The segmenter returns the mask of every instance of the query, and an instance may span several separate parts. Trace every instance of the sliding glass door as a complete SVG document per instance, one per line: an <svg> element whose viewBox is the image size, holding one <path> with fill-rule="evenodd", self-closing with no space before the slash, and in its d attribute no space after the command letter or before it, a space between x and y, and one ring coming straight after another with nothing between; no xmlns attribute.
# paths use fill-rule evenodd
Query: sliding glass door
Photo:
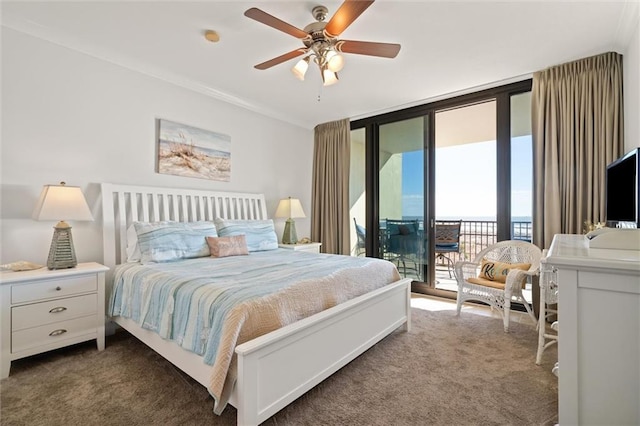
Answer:
<svg viewBox="0 0 640 426"><path fill-rule="evenodd" d="M482 102L447 109L435 112L435 227L437 240L434 249L436 254L433 271L433 283L436 289L457 291L457 284L452 271L455 262L462 260L472 260L476 253L488 245L495 242L496 232L497 185L496 160L496 100L492 98ZM446 237L441 229L451 231Z"/></svg>
<svg viewBox="0 0 640 426"><path fill-rule="evenodd" d="M352 213L354 217L353 244L359 254L388 259L396 264L401 274L414 279L413 291L455 297L456 286L453 271L454 262L465 259L471 260L484 248L498 241L509 239L530 239L532 228L532 154L530 115L530 98L531 80L426 104L352 122L352 150L357 139L356 153L360 166L352 173L353 185L359 185L359 189L353 190ZM366 238L363 249L358 249L356 222L362 222Z"/></svg>
<svg viewBox="0 0 640 426"><path fill-rule="evenodd" d="M359 128L351 131L350 137L351 141L350 152L350 167L349 182L350 228L351 256L364 256L366 253L366 229L365 225L366 221L366 176L365 172L366 164L365 151L366 133L365 128Z"/></svg>
<svg viewBox="0 0 640 426"><path fill-rule="evenodd" d="M511 162L511 229L510 238L532 242L533 186L533 150L531 124L531 91L511 96L510 106L511 110L511 138L510 142Z"/></svg>
<svg viewBox="0 0 640 426"><path fill-rule="evenodd" d="M379 233L378 256L395 262L401 275L420 281L424 281L424 269L427 263L425 230L424 226L425 210L424 178L425 174L424 149L425 118L418 117L379 125L378 154L378 198L379 206L378 213Z"/></svg>

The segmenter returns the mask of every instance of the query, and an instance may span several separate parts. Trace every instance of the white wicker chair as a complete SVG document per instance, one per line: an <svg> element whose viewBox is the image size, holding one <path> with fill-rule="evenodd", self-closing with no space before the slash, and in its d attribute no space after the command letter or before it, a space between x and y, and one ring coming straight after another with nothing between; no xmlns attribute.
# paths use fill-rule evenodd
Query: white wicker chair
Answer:
<svg viewBox="0 0 640 426"><path fill-rule="evenodd" d="M547 330L547 324L552 316L557 315L557 310L551 306L557 306L558 300L558 289L556 281L555 272L552 268L542 263L540 270L540 299L539 318L537 327L539 335L538 338L538 347L536 357L536 364L541 365L543 351L558 341L557 327L558 327L557 321L552 324L551 329L556 330L555 332ZM543 257L546 257L546 249L543 253Z"/></svg>
<svg viewBox="0 0 640 426"><path fill-rule="evenodd" d="M531 243L523 241L508 240L499 242L484 249L477 255L473 262L463 261L456 262L454 271L458 285L457 304L457 314L459 316L463 302L471 300L484 302L499 311L503 319L504 331L508 332L511 302L515 301L523 304L532 321L537 325L537 319L528 303L522 295L523 280L529 280L534 276L538 276L542 251ZM504 288L499 288L501 283L495 282L495 287L468 282L471 277L478 277L483 259L489 261L493 261L505 263L530 263L529 270L511 269L507 274Z"/></svg>

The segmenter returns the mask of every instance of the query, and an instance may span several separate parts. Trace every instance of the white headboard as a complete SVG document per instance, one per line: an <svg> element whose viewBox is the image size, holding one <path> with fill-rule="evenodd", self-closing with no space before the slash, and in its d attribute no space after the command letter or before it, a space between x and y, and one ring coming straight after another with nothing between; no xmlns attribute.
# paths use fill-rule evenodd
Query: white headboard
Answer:
<svg viewBox="0 0 640 426"><path fill-rule="evenodd" d="M110 268L110 277L114 267L126 260L126 235L129 225L136 221L151 222L169 220L184 222L204 220L212 220L217 217L227 219L267 219L264 194L222 192L199 190L138 186L101 183L103 222L103 263Z"/></svg>

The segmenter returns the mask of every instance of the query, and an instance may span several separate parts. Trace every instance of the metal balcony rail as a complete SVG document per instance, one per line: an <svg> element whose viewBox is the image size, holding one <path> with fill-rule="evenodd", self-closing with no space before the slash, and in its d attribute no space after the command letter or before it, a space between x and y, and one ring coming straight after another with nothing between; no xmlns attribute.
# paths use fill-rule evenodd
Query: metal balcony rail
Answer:
<svg viewBox="0 0 640 426"><path fill-rule="evenodd" d="M448 253L448 256L454 263L460 260L470 260L475 258L477 254L485 248L497 242L497 222L480 220L468 221L463 220L461 224L460 240L459 243L460 248L459 252L454 252ZM511 239L527 241L532 242L532 223L529 221L513 221L511 224ZM382 222L381 224L380 257L387 259L393 259L393 249L390 245L386 233L386 229L382 228ZM419 252L413 253L408 253L416 265L424 264L426 261L425 257L427 253L426 247L423 247ZM422 220L420 220L419 232L422 232L423 226ZM419 270L418 265L414 269Z"/></svg>
<svg viewBox="0 0 640 426"><path fill-rule="evenodd" d="M497 242L497 221L466 221L462 221L460 240L460 253L452 253L452 260L455 262L459 260L469 260L474 259L479 252L485 248ZM515 221L511 223L511 238L517 240L532 241L532 222Z"/></svg>

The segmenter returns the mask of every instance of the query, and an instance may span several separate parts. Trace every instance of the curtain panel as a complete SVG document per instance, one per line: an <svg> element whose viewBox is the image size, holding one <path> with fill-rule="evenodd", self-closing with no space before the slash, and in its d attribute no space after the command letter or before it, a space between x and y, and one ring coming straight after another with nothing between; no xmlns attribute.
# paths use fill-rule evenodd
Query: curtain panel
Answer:
<svg viewBox="0 0 640 426"><path fill-rule="evenodd" d="M534 73L532 89L532 129L534 156L534 183L533 242L541 248L547 248L556 233L582 233L584 221L599 222L605 220L605 166L619 157L624 149L623 124L622 55L613 52L603 54L556 66Z"/></svg>
<svg viewBox="0 0 640 426"><path fill-rule="evenodd" d="M313 180L312 197L311 232L312 240L322 242L321 251L325 253L350 255L349 200L350 135L350 126L348 118L336 121L322 124L315 126L314 142Z"/></svg>

